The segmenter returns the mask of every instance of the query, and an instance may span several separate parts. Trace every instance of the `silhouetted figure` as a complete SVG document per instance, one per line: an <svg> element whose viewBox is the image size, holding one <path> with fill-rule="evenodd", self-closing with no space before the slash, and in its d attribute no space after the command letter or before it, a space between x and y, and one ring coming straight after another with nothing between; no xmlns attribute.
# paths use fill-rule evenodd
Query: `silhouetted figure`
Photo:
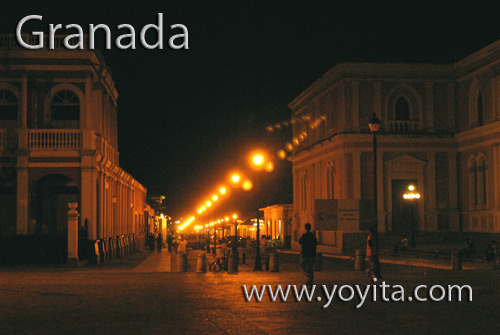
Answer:
<svg viewBox="0 0 500 335"><path fill-rule="evenodd" d="M406 237L406 235L402 235L402 239L396 245L394 249L394 254L398 254L399 251L403 251L407 249L408 247L408 240Z"/></svg>
<svg viewBox="0 0 500 335"><path fill-rule="evenodd" d="M163 244L163 240L161 232L156 239L157 245L157 252L160 253L161 253L162 248Z"/></svg>
<svg viewBox="0 0 500 335"><path fill-rule="evenodd" d="M168 252L170 253L172 252L173 242L173 237L170 235L167 236L167 240Z"/></svg>
<svg viewBox="0 0 500 335"><path fill-rule="evenodd" d="M154 249L155 243L155 238L153 234L150 234L148 238L148 245L151 251L155 250Z"/></svg>
<svg viewBox="0 0 500 335"><path fill-rule="evenodd" d="M301 246L301 250L300 267L307 279L306 285L313 285L314 277L314 268L316 256L316 246L319 244L315 236L311 231L311 224L306 222L305 226L306 232L300 237L299 243Z"/></svg>
<svg viewBox="0 0 500 335"><path fill-rule="evenodd" d="M497 242L498 241L493 240L488 244L486 256L487 261L491 261L495 259L497 254L498 254L499 246Z"/></svg>
<svg viewBox="0 0 500 335"><path fill-rule="evenodd" d="M373 278L382 278L381 274L381 270L379 257L378 252L378 247L376 239L376 227L371 225L370 229L370 233L367 239L367 250L366 254L369 258L370 262L369 276Z"/></svg>
<svg viewBox="0 0 500 335"><path fill-rule="evenodd" d="M465 247L462 251L463 255L466 256L471 256L475 255L476 249L476 248L474 244L470 239L466 239L468 240L465 240Z"/></svg>

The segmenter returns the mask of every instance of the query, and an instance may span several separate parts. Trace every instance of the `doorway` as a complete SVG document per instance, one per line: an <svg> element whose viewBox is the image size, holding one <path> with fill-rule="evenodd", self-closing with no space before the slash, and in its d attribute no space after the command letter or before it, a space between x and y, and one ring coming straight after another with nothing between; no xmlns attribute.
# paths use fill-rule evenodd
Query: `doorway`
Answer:
<svg viewBox="0 0 500 335"><path fill-rule="evenodd" d="M408 190L408 185L414 185L418 190L418 184L416 179L392 179L392 231L396 234L405 234L410 237L412 229L412 222L415 226L415 230L417 228L418 206L415 202L413 209L410 201L404 199L403 196Z"/></svg>

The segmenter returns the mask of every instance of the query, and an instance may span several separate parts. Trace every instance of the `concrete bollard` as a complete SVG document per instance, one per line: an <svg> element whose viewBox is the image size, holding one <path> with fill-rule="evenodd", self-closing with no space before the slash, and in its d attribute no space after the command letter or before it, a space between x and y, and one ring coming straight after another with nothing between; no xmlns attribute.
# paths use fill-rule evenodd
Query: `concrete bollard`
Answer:
<svg viewBox="0 0 500 335"><path fill-rule="evenodd" d="M359 271L363 271L365 268L365 254L362 249L357 249L356 252L354 268L354 270Z"/></svg>
<svg viewBox="0 0 500 335"><path fill-rule="evenodd" d="M184 254L177 254L177 272L187 272L188 270L187 254L183 253Z"/></svg>
<svg viewBox="0 0 500 335"><path fill-rule="evenodd" d="M268 271L273 272L279 272L279 254L272 253L270 256L269 264L270 270Z"/></svg>
<svg viewBox="0 0 500 335"><path fill-rule="evenodd" d="M228 263L227 272L230 273L238 273L238 254L231 254L229 255L228 256Z"/></svg>
<svg viewBox="0 0 500 335"><path fill-rule="evenodd" d="M207 265L206 256L204 252L203 252L199 254L197 260L197 268L196 272L199 273L205 273L207 270Z"/></svg>
<svg viewBox="0 0 500 335"><path fill-rule="evenodd" d="M323 255L322 253L318 253L316 254L315 271L322 271L323 267Z"/></svg>
<svg viewBox="0 0 500 335"><path fill-rule="evenodd" d="M95 264L100 264L101 256L100 257L99 246L99 242L98 240L94 242L93 248L94 250Z"/></svg>
<svg viewBox="0 0 500 335"><path fill-rule="evenodd" d="M452 269L455 270L462 270L462 255L460 251L455 251L457 252L453 252L451 256L452 256Z"/></svg>

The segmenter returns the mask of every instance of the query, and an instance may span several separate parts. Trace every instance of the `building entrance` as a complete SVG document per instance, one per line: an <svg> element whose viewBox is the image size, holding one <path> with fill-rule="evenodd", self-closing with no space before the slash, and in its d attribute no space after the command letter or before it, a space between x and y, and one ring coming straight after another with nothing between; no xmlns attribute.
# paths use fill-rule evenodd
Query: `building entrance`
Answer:
<svg viewBox="0 0 500 335"><path fill-rule="evenodd" d="M414 185L418 190L417 180L411 179L392 179L392 229L393 233L411 235L412 223L417 225L417 212L418 214L417 204L413 204L413 218L412 215L412 205L409 201L404 199L403 196L407 191L409 185Z"/></svg>

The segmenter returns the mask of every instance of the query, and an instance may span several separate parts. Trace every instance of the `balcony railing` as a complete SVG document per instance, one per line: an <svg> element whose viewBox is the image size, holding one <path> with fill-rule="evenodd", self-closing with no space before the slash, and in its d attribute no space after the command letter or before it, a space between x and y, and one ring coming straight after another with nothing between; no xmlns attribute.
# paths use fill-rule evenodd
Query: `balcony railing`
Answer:
<svg viewBox="0 0 500 335"><path fill-rule="evenodd" d="M72 130L68 129L62 130L32 129L30 129L28 135L28 149L80 149L82 145L82 138L80 130Z"/></svg>
<svg viewBox="0 0 500 335"><path fill-rule="evenodd" d="M4 150L15 149L17 148L17 133L8 132L4 130L0 130L0 149Z"/></svg>
<svg viewBox="0 0 500 335"><path fill-rule="evenodd" d="M418 121L389 121L389 131L392 132L405 133L409 133L414 132L418 130Z"/></svg>

